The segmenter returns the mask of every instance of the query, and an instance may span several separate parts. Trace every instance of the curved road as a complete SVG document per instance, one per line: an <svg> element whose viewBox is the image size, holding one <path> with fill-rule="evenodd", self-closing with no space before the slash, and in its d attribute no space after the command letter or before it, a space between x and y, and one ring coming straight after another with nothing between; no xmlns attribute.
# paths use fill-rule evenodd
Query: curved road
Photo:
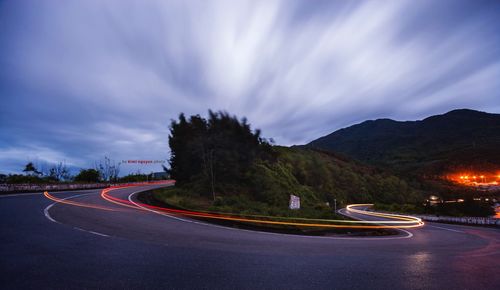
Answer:
<svg viewBox="0 0 500 290"><path fill-rule="evenodd" d="M500 233L499 229L427 223L423 228L411 229L396 237L360 238L311 237L257 232L227 228L194 221L116 205L101 198L99 190L50 193L73 204L55 203L40 194L0 196L0 274L0 289L81 289L85 288L122 289L206 288L219 289L359 289L500 289ZM135 192L157 187L151 185L118 189L111 192L114 197L134 200ZM99 208L81 207L90 204Z"/></svg>

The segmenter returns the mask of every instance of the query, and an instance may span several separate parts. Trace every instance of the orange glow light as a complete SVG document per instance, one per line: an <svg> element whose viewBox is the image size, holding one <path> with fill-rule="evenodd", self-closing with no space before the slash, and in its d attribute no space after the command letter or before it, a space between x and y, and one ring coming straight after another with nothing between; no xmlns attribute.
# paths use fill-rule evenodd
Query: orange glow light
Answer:
<svg viewBox="0 0 500 290"><path fill-rule="evenodd" d="M489 173L485 171L480 171L476 172L470 172L467 174L464 172L458 173L454 173L443 176L446 179L453 182L458 183L465 186L489 186L498 185L498 181L500 180L500 173L498 172L493 173Z"/></svg>

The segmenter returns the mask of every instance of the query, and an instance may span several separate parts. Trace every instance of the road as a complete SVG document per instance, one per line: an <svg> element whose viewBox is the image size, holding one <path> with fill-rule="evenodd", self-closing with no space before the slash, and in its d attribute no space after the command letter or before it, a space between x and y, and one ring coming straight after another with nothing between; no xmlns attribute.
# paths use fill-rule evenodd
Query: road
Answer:
<svg viewBox="0 0 500 290"><path fill-rule="evenodd" d="M427 223L423 228L411 229L395 237L345 238L299 236L238 230L116 205L102 199L99 190L51 193L74 204L55 203L39 194L0 196L0 272L0 289L86 289L90 288L111 289L163 289L168 288L257 289L500 289L500 229ZM114 190L113 196L134 201L135 193L156 186L142 186ZM96 208L80 206L91 204Z"/></svg>

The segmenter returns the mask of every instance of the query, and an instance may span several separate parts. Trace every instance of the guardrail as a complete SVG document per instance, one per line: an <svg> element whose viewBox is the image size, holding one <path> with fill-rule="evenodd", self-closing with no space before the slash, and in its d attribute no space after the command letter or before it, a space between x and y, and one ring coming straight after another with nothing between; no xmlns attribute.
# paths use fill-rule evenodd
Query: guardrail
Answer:
<svg viewBox="0 0 500 290"><path fill-rule="evenodd" d="M426 221L436 222L455 223L461 224L480 225L487 225L500 227L500 219L483 217L459 217L437 216L415 215L413 215L420 218Z"/></svg>
<svg viewBox="0 0 500 290"><path fill-rule="evenodd" d="M106 188L111 186L133 184L140 184L145 182L131 182L126 183L78 183L56 184L0 184L0 194L4 193L25 192L40 192L49 191L72 190L87 189ZM147 183L150 184L161 183L165 181L155 181Z"/></svg>
<svg viewBox="0 0 500 290"><path fill-rule="evenodd" d="M94 183L92 184L0 184L0 192L4 193L13 192L31 192L44 191L65 190L86 189L101 188L105 188L111 185L104 183Z"/></svg>

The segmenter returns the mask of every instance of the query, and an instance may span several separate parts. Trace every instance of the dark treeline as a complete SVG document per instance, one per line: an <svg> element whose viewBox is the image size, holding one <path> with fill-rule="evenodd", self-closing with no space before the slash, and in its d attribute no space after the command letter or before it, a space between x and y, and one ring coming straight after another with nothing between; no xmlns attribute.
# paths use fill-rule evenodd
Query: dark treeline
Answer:
<svg viewBox="0 0 500 290"><path fill-rule="evenodd" d="M188 119L181 113L178 121L172 121L170 128L169 144L171 149L170 174L179 186L195 185L198 189L213 195L217 192L229 193L236 188L240 188L240 184L246 183L247 174L256 159L270 158L271 154L270 146L267 141L262 138L258 129L254 133L245 119L240 120L224 112L215 112L209 111L208 119L203 118L198 115L192 116Z"/></svg>

